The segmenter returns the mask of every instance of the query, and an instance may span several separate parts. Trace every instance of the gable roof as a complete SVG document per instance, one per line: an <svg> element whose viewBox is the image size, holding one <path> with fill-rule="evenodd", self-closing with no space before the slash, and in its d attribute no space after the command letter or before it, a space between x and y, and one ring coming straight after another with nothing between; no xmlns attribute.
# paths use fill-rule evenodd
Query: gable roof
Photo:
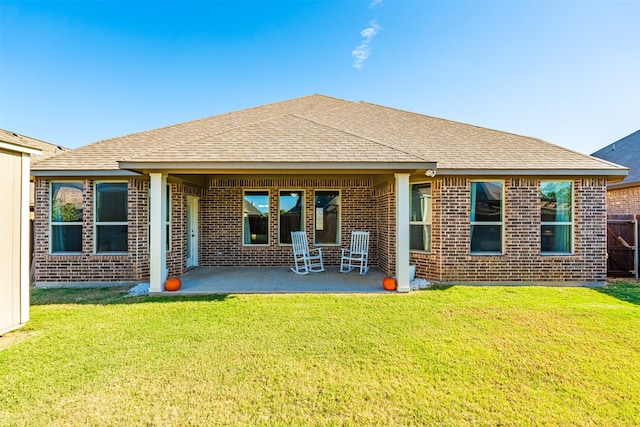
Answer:
<svg viewBox="0 0 640 427"><path fill-rule="evenodd" d="M37 150L39 150L40 154L31 153L31 163L32 165L38 162L51 157L63 151L68 150L65 148L33 138L18 134L4 129L0 129L0 141L6 142Z"/></svg>
<svg viewBox="0 0 640 427"><path fill-rule="evenodd" d="M484 173L501 175L505 173L622 176L627 172L619 166L536 139L363 102L355 102L319 95L311 95L162 128L101 141L64 153L35 166L40 175L54 175L63 171L111 174L128 173L120 169L138 171L165 170L195 171L244 169L291 170L317 170L354 169L391 170L395 168L413 169L438 168L438 174Z"/></svg>
<svg viewBox="0 0 640 427"><path fill-rule="evenodd" d="M629 168L629 173L622 183L616 184L616 186L640 185L640 130L639 130L593 153L592 156L606 160Z"/></svg>

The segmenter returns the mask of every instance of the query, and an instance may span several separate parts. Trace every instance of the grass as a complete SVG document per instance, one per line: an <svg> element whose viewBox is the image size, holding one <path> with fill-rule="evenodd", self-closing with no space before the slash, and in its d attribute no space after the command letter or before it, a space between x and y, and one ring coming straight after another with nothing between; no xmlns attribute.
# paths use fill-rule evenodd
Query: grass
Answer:
<svg viewBox="0 0 640 427"><path fill-rule="evenodd" d="M0 425L417 425L640 425L640 285L622 282L606 289L515 287L452 287L404 294L350 295L233 295L225 297L126 297L125 289L81 290L55 289L34 291L30 323L6 337L27 336L0 350Z"/></svg>

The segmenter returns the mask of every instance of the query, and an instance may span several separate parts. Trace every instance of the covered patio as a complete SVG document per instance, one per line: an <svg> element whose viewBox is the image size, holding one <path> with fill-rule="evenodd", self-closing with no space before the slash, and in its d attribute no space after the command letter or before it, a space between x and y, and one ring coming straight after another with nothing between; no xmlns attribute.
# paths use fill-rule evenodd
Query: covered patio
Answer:
<svg viewBox="0 0 640 427"><path fill-rule="evenodd" d="M355 271L350 273L339 273L339 267L327 267L325 272L302 275L295 274L288 267L198 267L188 271L181 277L182 285L180 290L171 292L165 291L150 293L157 295L188 295L258 293L388 293L382 287L382 281L385 276L384 272L377 268L371 268L367 274L362 276Z"/></svg>

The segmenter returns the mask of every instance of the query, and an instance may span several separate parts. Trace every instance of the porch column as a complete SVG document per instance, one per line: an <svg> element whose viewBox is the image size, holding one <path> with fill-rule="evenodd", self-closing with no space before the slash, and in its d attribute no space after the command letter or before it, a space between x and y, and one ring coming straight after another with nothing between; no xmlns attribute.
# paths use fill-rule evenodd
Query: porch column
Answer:
<svg viewBox="0 0 640 427"><path fill-rule="evenodd" d="M409 235L410 230L408 209L409 207L409 173L395 173L395 180L396 206L396 244L395 256L397 289L398 292L410 292L409 281L409 248L410 244Z"/></svg>
<svg viewBox="0 0 640 427"><path fill-rule="evenodd" d="M167 238L165 220L164 222L167 201L166 194L167 174L159 173L150 173L150 231L149 236L150 258L150 293L159 292L164 291L164 284L166 280L166 250Z"/></svg>

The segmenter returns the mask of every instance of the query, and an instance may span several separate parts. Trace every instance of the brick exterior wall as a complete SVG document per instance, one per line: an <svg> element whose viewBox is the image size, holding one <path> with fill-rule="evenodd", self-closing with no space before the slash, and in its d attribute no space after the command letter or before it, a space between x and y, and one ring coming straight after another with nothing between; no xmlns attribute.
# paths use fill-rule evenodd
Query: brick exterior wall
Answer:
<svg viewBox="0 0 640 427"><path fill-rule="evenodd" d="M278 198L280 190L297 190L304 191L304 222L310 245L313 245L314 227L314 190L340 190L341 217L340 222L340 245L321 245L325 265L340 265L341 247L349 247L351 231L370 231L370 248L369 257L371 265L378 265L378 240L376 218L373 213L376 206L372 197L371 179L367 177L311 178L305 177L283 178L257 177L253 178L214 178L200 201L200 266L292 266L292 245L278 245ZM269 244L265 246L243 245L242 234L242 225L243 190L269 190Z"/></svg>
<svg viewBox="0 0 640 427"><path fill-rule="evenodd" d="M314 190L336 189L341 193L340 245L322 245L325 265L340 265L340 249L349 245L351 230L371 231L370 265L379 267L388 274L395 274L395 185L393 179L374 185L370 176L233 177L211 177L206 189L179 183L171 183L171 249L166 258L171 275L182 275L186 268L186 204L188 195L199 197L199 266L290 266L292 262L291 245L278 245L278 195L280 190L304 190L305 229L312 245L314 232ZM573 179L575 220L574 227L574 254L569 256L541 256L540 251L540 180L528 177L512 177L504 180L505 195L504 256L470 256L470 177L438 177L432 180L432 253L411 253L410 262L417 265L417 276L440 282L520 281L603 281L606 277L606 179ZM49 180L36 179L35 234L35 266L36 282L112 281L149 281L148 224L148 180L129 179L128 255L101 255L93 253L93 179L84 179L83 251L81 255L49 255ZM243 190L269 190L269 246L245 246L242 242ZM403 209L408 216L408 206Z"/></svg>
<svg viewBox="0 0 640 427"><path fill-rule="evenodd" d="M416 277L425 278L432 280L441 280L441 231L442 205L440 202L442 195L443 179L430 180L431 185L432 199L432 233L431 237L432 243L431 253L414 252L410 252L410 264L416 264ZM409 207L407 207L407 215L409 215L408 211ZM394 258L395 256L395 248L394 250Z"/></svg>
<svg viewBox="0 0 640 427"><path fill-rule="evenodd" d="M142 235L146 235L146 231L142 229L140 209L135 208L139 198L140 187L145 187L138 180L130 180L128 184L129 202L128 241L129 253L125 255L110 255L94 254L93 223L94 216L93 205L94 181L89 179L73 180L82 182L84 187L83 198L82 255L55 255L49 254L49 224L50 180L37 179L35 185L35 209L34 230L35 242L34 246L35 282L114 282L138 280L139 265L136 261L139 251L135 249L141 246L140 239Z"/></svg>
<svg viewBox="0 0 640 427"><path fill-rule="evenodd" d="M394 182L386 182L375 187L372 194L372 198L374 202L374 207L378 247L378 267L387 273L395 270L395 253L394 249L395 241L395 203Z"/></svg>
<svg viewBox="0 0 640 427"><path fill-rule="evenodd" d="M640 184L639 186L617 189L610 189L607 193L607 213L611 215L635 215L640 214Z"/></svg>
<svg viewBox="0 0 640 427"><path fill-rule="evenodd" d="M57 255L49 253L49 222L50 180L36 179L35 198L34 243L35 281L39 283L54 282L116 282L149 281L148 223L148 196L149 182L141 179L129 179L128 184L128 253L124 255L107 255L94 253L94 224L93 195L95 182L105 180L81 179L84 187L83 204L82 254ZM181 275L186 269L185 245L186 235L186 198L187 194L202 196L202 191L191 186L173 183L171 187L171 215L173 220L171 228L171 250L167 255L167 264L172 275Z"/></svg>
<svg viewBox="0 0 640 427"><path fill-rule="evenodd" d="M573 179L574 199L574 254L567 256L549 256L540 254L540 180L524 177L505 179L505 220L504 224L505 240L504 254L493 256L470 255L470 178L444 178L440 180L439 197L435 197L433 209L441 214L438 222L434 219L434 241L440 239L439 247L440 253L434 261L439 265L434 276L426 276L442 282L557 281L604 281L606 277L606 179ZM419 277L423 273L424 269L419 269Z"/></svg>

